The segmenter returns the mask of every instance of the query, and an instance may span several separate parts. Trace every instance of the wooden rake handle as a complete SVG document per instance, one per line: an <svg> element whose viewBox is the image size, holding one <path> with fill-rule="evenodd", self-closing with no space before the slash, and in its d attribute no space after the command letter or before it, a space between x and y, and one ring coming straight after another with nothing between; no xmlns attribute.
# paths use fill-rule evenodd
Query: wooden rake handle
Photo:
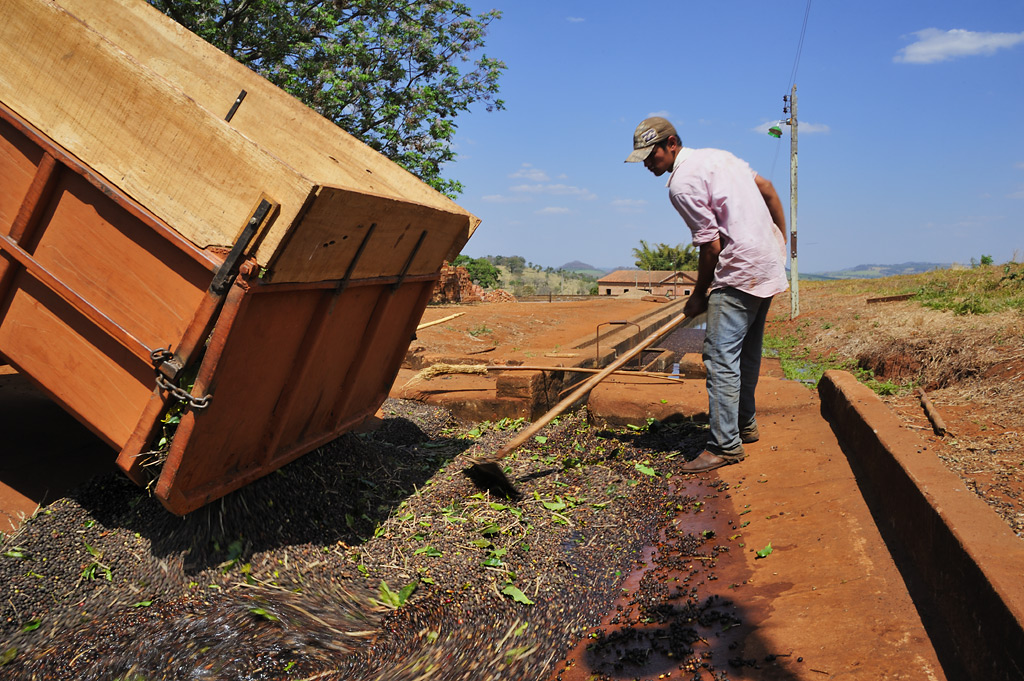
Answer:
<svg viewBox="0 0 1024 681"><path fill-rule="evenodd" d="M557 416L570 407L578 400L589 392L599 383L644 350L652 345L676 327L686 319L685 313L680 313L660 328L638 345L611 363L598 373L594 375L501 448L490 461L500 460L526 442ZM567 366L566 371L571 372L572 368Z"/></svg>

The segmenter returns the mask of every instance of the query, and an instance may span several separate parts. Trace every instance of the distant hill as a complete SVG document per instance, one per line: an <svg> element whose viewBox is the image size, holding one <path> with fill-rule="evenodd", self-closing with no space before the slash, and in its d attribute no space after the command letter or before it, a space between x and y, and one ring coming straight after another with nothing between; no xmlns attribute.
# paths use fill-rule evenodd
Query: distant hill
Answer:
<svg viewBox="0 0 1024 681"><path fill-rule="evenodd" d="M595 267L587 263L575 260L563 265L560 269L568 272L572 272L585 275L597 279L611 271Z"/></svg>
<svg viewBox="0 0 1024 681"><path fill-rule="evenodd" d="M892 265L864 264L838 271L806 273L799 273L800 279L813 280L846 279L869 279L900 275L921 273L939 269L947 269L951 267L951 263L906 262Z"/></svg>

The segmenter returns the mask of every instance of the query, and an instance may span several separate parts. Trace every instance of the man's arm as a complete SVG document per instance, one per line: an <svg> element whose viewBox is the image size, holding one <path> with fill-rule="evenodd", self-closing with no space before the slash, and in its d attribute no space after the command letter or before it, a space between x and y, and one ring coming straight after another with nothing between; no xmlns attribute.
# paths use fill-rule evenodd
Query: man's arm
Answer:
<svg viewBox="0 0 1024 681"><path fill-rule="evenodd" d="M784 242L786 240L786 226L784 209L779 197L771 182L759 175L755 175L755 181L764 201L768 208L771 217L774 223L782 234Z"/></svg>
<svg viewBox="0 0 1024 681"><path fill-rule="evenodd" d="M713 241L703 244L699 248L697 281L692 293L684 306L683 310L687 317L695 317L706 311L708 290L713 280L721 249L721 241L717 239Z"/></svg>

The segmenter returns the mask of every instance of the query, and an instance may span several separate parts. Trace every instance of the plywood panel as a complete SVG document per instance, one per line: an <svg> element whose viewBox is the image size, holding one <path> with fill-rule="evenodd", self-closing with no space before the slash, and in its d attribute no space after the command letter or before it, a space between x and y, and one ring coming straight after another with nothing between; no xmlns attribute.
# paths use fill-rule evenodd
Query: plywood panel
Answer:
<svg viewBox="0 0 1024 681"><path fill-rule="evenodd" d="M313 189L313 182L212 115L163 78L148 69L59 7L44 0L0 0L0 100L200 247L231 244L262 192L281 203L280 217L262 242L262 252L271 254Z"/></svg>
<svg viewBox="0 0 1024 681"><path fill-rule="evenodd" d="M117 45L137 61L177 86L189 97L219 118L225 116L241 90L248 94L230 122L233 127L318 183L412 201L451 212L467 213L448 198L304 105L249 69L208 44L141 0L107 0L103 11L96 11L96 0L56 0L59 4ZM470 227L475 228L479 221L474 218Z"/></svg>

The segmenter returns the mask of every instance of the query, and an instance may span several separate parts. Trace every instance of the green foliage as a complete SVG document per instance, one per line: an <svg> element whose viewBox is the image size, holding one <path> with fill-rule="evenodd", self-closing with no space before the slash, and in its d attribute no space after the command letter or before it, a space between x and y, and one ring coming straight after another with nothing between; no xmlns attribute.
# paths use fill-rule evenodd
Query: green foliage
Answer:
<svg viewBox="0 0 1024 681"><path fill-rule="evenodd" d="M484 258L473 259L461 254L453 260L452 265L466 268L471 280L475 283L485 288L495 288L499 283L501 274L497 267Z"/></svg>
<svg viewBox="0 0 1024 681"><path fill-rule="evenodd" d="M639 248L631 249L636 260L634 265L645 270L677 271L684 270L696 270L698 265L698 253L692 244L679 244L673 247L663 243L656 244L653 248L645 241L641 239Z"/></svg>
<svg viewBox="0 0 1024 681"><path fill-rule="evenodd" d="M527 263L524 258L520 256L489 256L485 258L494 265L507 268L508 272L514 276L523 272Z"/></svg>
<svg viewBox="0 0 1024 681"><path fill-rule="evenodd" d="M502 15L497 9L473 16L469 6L453 0L422 2L375 0L339 0L332 2L291 2L287 0L256 0L248 3L229 0L149 0L154 6L190 30L294 96L365 143L389 157L439 190L454 196L462 190L461 183L440 177L441 166L456 157L451 145L456 116L481 101L487 110L504 109L504 104L497 96L505 64L482 53L488 26Z"/></svg>
<svg viewBox="0 0 1024 681"><path fill-rule="evenodd" d="M921 279L915 291L917 299L924 305L934 309L951 311L958 315L994 313L1012 309L1024 313L1024 264L1009 262L1000 268L987 266L968 269L954 269L935 272Z"/></svg>
<svg viewBox="0 0 1024 681"><path fill-rule="evenodd" d="M518 588L510 584L504 587L501 591L502 594L509 596L515 601L527 605L532 605L535 603L530 599Z"/></svg>
<svg viewBox="0 0 1024 681"><path fill-rule="evenodd" d="M408 584L396 592L389 587L386 582L382 580L379 585L378 592L381 598L381 602L385 605L391 608L396 609L404 605L418 586L418 580Z"/></svg>
<svg viewBox="0 0 1024 681"><path fill-rule="evenodd" d="M597 295L598 291L594 270L578 271L549 267L545 268L525 261L521 256L493 256L489 255L484 258L499 270L498 287L507 290L516 296L541 295Z"/></svg>

